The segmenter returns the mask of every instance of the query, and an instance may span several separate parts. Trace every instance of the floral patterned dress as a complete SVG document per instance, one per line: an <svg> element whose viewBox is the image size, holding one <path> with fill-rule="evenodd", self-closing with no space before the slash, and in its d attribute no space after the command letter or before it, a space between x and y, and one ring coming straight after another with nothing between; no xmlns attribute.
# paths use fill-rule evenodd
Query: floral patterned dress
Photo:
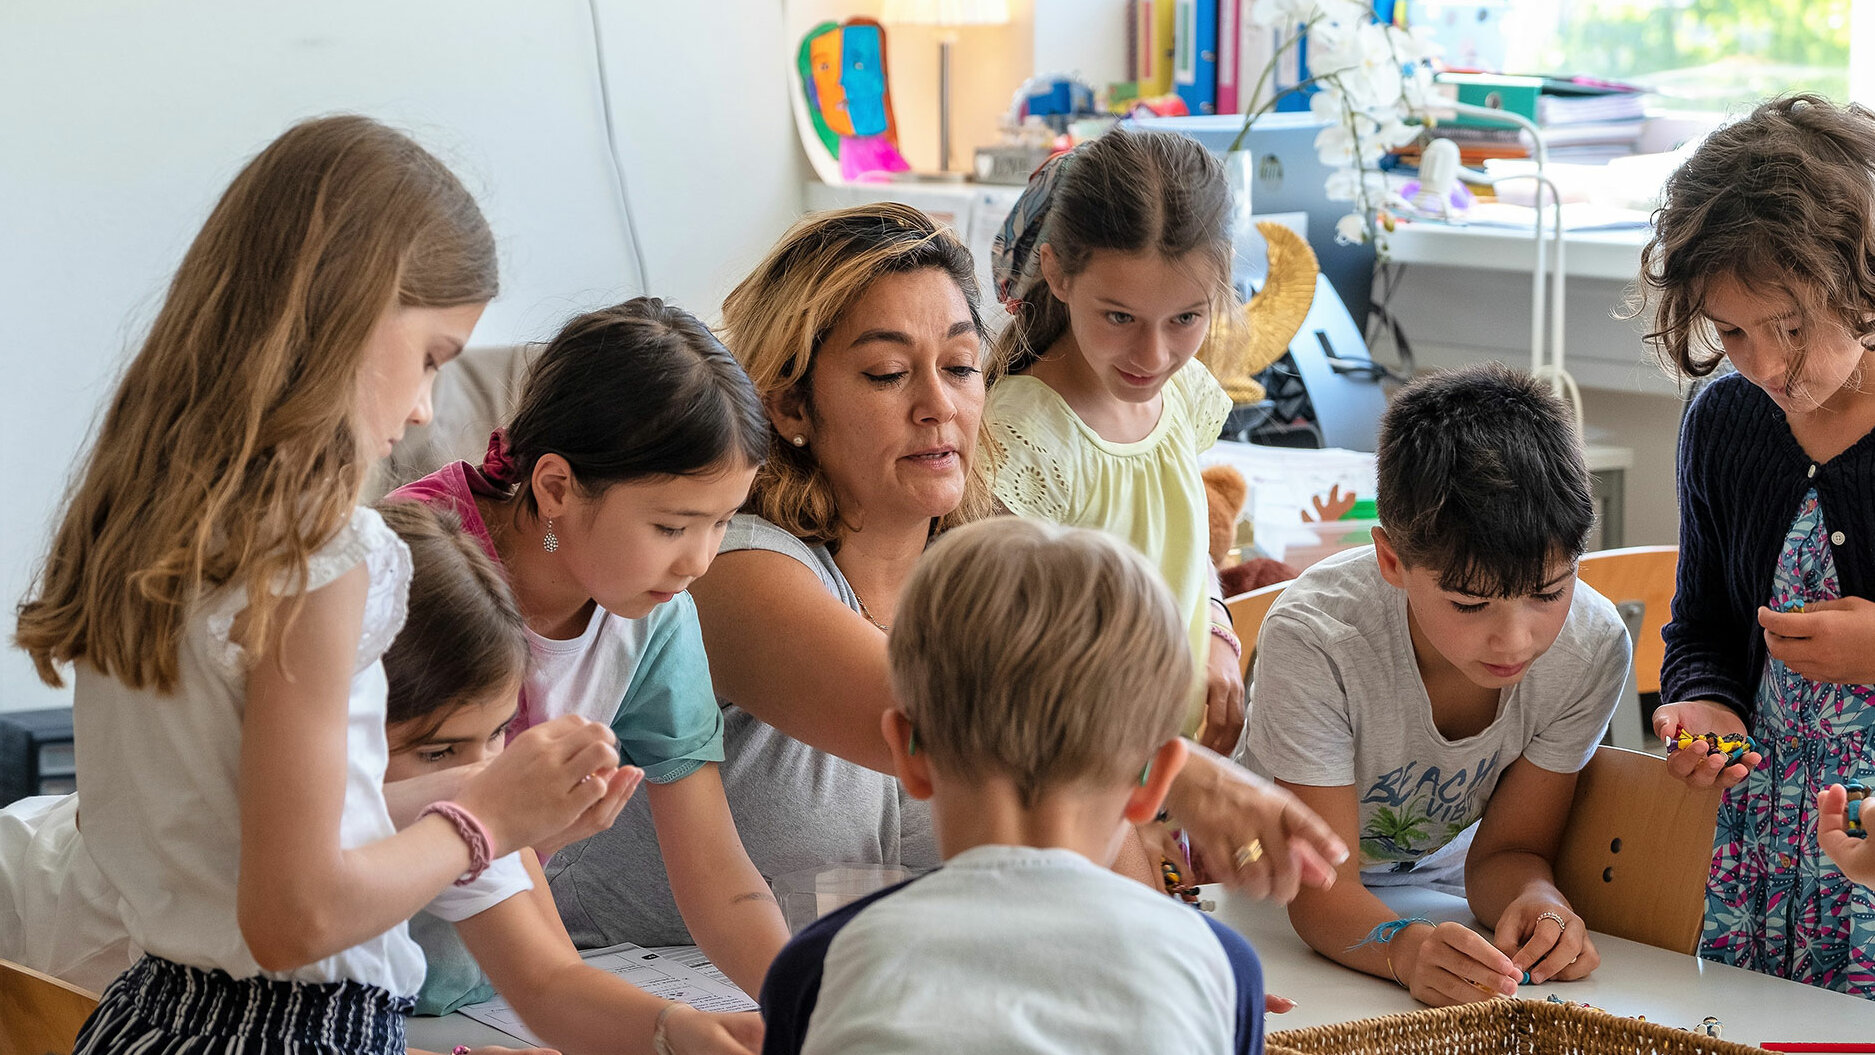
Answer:
<svg viewBox="0 0 1875 1055"><path fill-rule="evenodd" d="M1762 747L1765 761L1725 795L1720 807L1700 955L1720 962L1875 999L1875 894L1849 880L1820 852L1816 835L1816 794L1821 787L1874 774L1875 686L1816 683L1769 659L1757 692L1753 735ZM1829 535L1816 490L1806 492L1779 554L1769 605L1780 610L1841 596Z"/></svg>

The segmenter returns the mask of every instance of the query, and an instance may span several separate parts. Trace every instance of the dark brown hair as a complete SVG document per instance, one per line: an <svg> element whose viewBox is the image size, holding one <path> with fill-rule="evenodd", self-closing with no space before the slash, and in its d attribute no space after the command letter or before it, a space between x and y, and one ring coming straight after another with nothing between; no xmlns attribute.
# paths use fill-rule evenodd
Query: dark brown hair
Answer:
<svg viewBox="0 0 1875 1055"><path fill-rule="evenodd" d="M1703 306L1713 280L1729 276L1752 288L1780 290L1795 301L1807 328L1841 328L1865 343L1875 332L1875 114L1855 103L1842 108L1819 96L1805 94L1767 101L1745 118L1711 134L1667 181L1663 205L1654 213L1654 235L1642 251L1640 275L1621 317L1647 316L1651 330L1645 335L1665 369L1686 378L1708 375L1724 356ZM1793 381L1802 375L1800 347L1788 367Z"/></svg>
<svg viewBox="0 0 1875 1055"><path fill-rule="evenodd" d="M339 116L308 120L286 131L243 168L220 199L183 258L149 334L119 383L32 590L20 605L15 641L31 655L42 681L59 685L58 665L81 659L130 687L170 692L178 678L178 648L186 611L207 591L233 582L246 589L247 654L257 661L274 649L300 607L309 557L347 523L372 459L361 452L354 421L364 345L389 306L446 307L487 302L498 292L495 243L474 199L444 165L410 138L366 117Z"/></svg>
<svg viewBox="0 0 1875 1055"><path fill-rule="evenodd" d="M1231 237L1229 221L1230 195L1221 162L1193 139L1176 133L1118 128L1079 148L1060 162L1066 166L1058 178L1034 252L1049 244L1063 274L1071 277L1085 270L1094 251L1152 252L1170 261L1198 250L1215 267L1213 315L1230 301ZM996 351L1014 373L1027 368L1069 329L1068 307L1055 297L1045 281L1038 280L1021 293L1021 305L997 339Z"/></svg>
<svg viewBox="0 0 1875 1055"><path fill-rule="evenodd" d="M1440 589L1483 597L1523 597L1547 586L1557 557L1572 561L1584 551L1595 514L1589 480L1572 415L1548 384L1498 362L1421 376L1395 394L1382 417L1377 452L1377 510L1388 539L1404 564L1437 572Z"/></svg>
<svg viewBox="0 0 1875 1055"><path fill-rule="evenodd" d="M412 572L406 620L383 659L388 685L386 725L422 722L400 736L392 751L428 740L459 706L482 702L489 694L516 682L525 671L529 655L524 625L512 592L496 565L454 514L413 501L386 501L375 508L410 549Z"/></svg>
<svg viewBox="0 0 1875 1055"><path fill-rule="evenodd" d="M577 317L567 324L532 364L507 435L518 497L530 516L538 512L530 481L537 461L549 453L565 458L582 495L594 499L615 484L643 478L711 473L730 463L758 467L768 452L768 421L748 375L715 336L692 314L657 298L641 297Z"/></svg>

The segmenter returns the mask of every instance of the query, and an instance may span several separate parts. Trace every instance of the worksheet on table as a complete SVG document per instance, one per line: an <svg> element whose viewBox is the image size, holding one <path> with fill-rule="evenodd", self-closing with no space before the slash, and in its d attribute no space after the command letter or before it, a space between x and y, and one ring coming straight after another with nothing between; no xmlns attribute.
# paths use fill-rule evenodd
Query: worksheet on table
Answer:
<svg viewBox="0 0 1875 1055"><path fill-rule="evenodd" d="M582 957L589 965L608 971L655 996L681 1002L709 1012L755 1011L758 1005L724 976L695 946L645 948L629 943L585 952ZM535 1046L547 1046L523 1024L519 1014L503 999L499 998L460 1008L460 1013Z"/></svg>

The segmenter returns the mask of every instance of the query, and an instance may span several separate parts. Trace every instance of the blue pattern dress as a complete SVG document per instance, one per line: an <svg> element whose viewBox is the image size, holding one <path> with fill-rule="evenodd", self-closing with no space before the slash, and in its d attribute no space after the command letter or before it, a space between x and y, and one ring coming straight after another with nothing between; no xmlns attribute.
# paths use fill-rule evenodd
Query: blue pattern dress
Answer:
<svg viewBox="0 0 1875 1055"><path fill-rule="evenodd" d="M1816 835L1816 794L1821 787L1871 775L1874 686L1811 682L1771 658L1757 690L1753 735L1763 747L1764 762L1724 796L1719 813L1700 955L1715 961L1875 999L1875 894L1849 880L1820 852ZM1769 606L1782 610L1841 596L1830 540L1816 489L1806 492L1779 554Z"/></svg>

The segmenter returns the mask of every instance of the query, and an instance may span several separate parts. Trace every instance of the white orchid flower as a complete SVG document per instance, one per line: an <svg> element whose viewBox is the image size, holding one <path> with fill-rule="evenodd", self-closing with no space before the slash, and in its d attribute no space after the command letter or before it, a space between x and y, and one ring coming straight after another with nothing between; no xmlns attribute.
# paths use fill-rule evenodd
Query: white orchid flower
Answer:
<svg viewBox="0 0 1875 1055"><path fill-rule="evenodd" d="M1354 212L1345 215L1338 219L1335 226L1335 236L1337 243L1346 245L1359 244L1366 241L1368 233L1367 219L1364 213Z"/></svg>
<svg viewBox="0 0 1875 1055"><path fill-rule="evenodd" d="M1285 26L1306 23L1316 14L1316 3L1312 0L1256 0L1251 6L1248 18L1252 24L1263 26Z"/></svg>

